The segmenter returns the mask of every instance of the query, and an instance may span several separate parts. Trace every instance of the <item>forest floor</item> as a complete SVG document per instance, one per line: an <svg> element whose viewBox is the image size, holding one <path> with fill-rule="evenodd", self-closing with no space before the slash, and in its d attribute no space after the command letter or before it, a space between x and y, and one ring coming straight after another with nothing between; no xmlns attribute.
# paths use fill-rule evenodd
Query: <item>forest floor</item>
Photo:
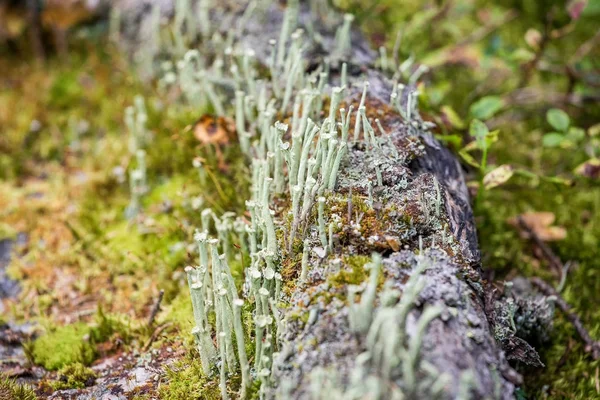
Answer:
<svg viewBox="0 0 600 400"><path fill-rule="evenodd" d="M0 374L31 385L39 397L69 398L72 388L93 396L114 391L131 398L221 398L215 383L202 378L191 335L192 311L183 267L195 263L192 236L200 221L200 209L207 205L218 212L241 211L250 180L227 121L207 118L207 112L179 104L174 96L136 78L136 71L103 39L75 40L66 59L54 57L41 64L5 51L0 58ZM508 280L517 276L540 277L557 287L595 339L600 337L600 127L598 95L598 35L594 21L600 14L599 2L590 2L580 16L562 6L535 4L518 8L488 4L476 8L470 1L430 8L417 1L395 8L393 0L382 1L372 8L359 10L361 2L348 0L339 5L356 14L358 23L374 43L392 51L399 27L403 27L398 58L411 58L432 68L423 79L421 108L424 118L438 123L437 136L462 158L471 184L483 266L491 280ZM536 346L546 367L534 371L517 365L526 383L519 393L525 398L579 399L600 398L600 360L593 360L566 317L558 312L551 338ZM127 173L137 161L129 154L124 112L141 95L145 99L151 141L147 148L148 192L141 200L141 212L129 220L126 214L132 200ZM477 117L498 133L484 165L481 154L469 147L468 124ZM516 173L496 187L484 186L483 176L500 165L510 165ZM556 259L542 252L515 221L521 215ZM200 156L209 174L202 180L191 163ZM198 132L215 127L222 135L212 142ZM0 388L11 383L0 378Z"/></svg>

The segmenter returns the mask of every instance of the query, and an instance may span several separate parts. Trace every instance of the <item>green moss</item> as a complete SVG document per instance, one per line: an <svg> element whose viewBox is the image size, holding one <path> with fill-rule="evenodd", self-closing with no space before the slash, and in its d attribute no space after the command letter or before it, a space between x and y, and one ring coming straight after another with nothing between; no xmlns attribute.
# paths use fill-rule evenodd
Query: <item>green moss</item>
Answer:
<svg viewBox="0 0 600 400"><path fill-rule="evenodd" d="M188 357L187 359L176 362L174 365L166 369L166 382L160 386L158 391L160 399L167 400L204 399L207 400L220 400L221 396L218 384L218 380L209 379L203 376L202 368L200 363L198 357Z"/></svg>
<svg viewBox="0 0 600 400"><path fill-rule="evenodd" d="M600 376L598 372L600 368L600 360L594 361L585 349L573 327L564 317L560 316L557 320L554 332L551 337L551 345L541 352L542 359L546 366L543 370L525 371L527 377L524 388L529 398L575 399L579 400L600 398L600 394L597 390L598 380ZM592 332L592 337L598 337L598 326Z"/></svg>
<svg viewBox="0 0 600 400"><path fill-rule="evenodd" d="M161 317L161 321L169 321L174 323L179 328L181 332L187 335L191 338L190 332L194 325L192 306L189 291L185 287L171 302L166 310L166 313Z"/></svg>
<svg viewBox="0 0 600 400"><path fill-rule="evenodd" d="M95 322L90 331L90 337L93 343L100 343L111 339L116 334L122 342L127 343L129 342L134 334L134 330L130 323L126 323L118 316L105 313L102 308L99 308L95 320Z"/></svg>
<svg viewBox="0 0 600 400"><path fill-rule="evenodd" d="M74 363L64 367L58 371L58 380L51 383L51 387L55 390L74 389L81 389L92 384L96 377L96 375L94 371L80 363Z"/></svg>
<svg viewBox="0 0 600 400"><path fill-rule="evenodd" d="M371 258L363 255L355 255L353 256L345 256L343 259L343 263L344 267L338 272L328 278L328 281L335 286L359 285L367 279L369 275L368 271L365 270L364 266L370 262L371 262Z"/></svg>
<svg viewBox="0 0 600 400"><path fill-rule="evenodd" d="M13 380L7 377L0 373L0 399L13 400L36 400L37 396L32 389L25 385L20 384Z"/></svg>
<svg viewBox="0 0 600 400"><path fill-rule="evenodd" d="M31 352L34 364L40 365L49 370L56 370L74 363L80 363L88 366L94 359L96 353L94 347L90 341L90 328L82 322L57 328L41 336L32 343Z"/></svg>
<svg viewBox="0 0 600 400"><path fill-rule="evenodd" d="M600 312L597 306L600 302L600 261L597 256L597 250L600 245L600 225L596 219L589 216L600 214L600 189L580 181L580 187L556 187L547 183L537 190L527 187L515 188L510 191L492 191L485 194L475 210L479 220L479 235L485 266L495 269L498 277L516 273L527 276L540 276L556 284L558 277L544 260L535 258L530 242L519 237L517 230L508 223L508 219L526 211L550 211L556 215L555 225L564 226L568 236L563 240L548 244L563 262L570 260L577 262L577 266L569 271L562 296L579 316L593 338L600 338ZM596 370L600 365L598 361L593 361L585 350L573 327L557 312L558 317L549 342L536 347L546 368L539 370L523 370L525 378L525 390L529 398L562 398L585 399L600 397L596 390ZM540 189L544 190L544 196L538 195ZM588 186L584 191L581 185Z"/></svg>

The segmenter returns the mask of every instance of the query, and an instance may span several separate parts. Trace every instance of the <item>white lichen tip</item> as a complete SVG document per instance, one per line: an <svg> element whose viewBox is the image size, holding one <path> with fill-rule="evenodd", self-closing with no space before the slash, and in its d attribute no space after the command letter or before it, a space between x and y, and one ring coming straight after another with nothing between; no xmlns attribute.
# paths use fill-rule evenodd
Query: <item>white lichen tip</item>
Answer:
<svg viewBox="0 0 600 400"><path fill-rule="evenodd" d="M244 303L245 302L241 299L237 298L236 300L235 298L233 302L234 306L238 307L242 307Z"/></svg>
<svg viewBox="0 0 600 400"><path fill-rule="evenodd" d="M266 267L264 271L264 275L267 280L270 280L274 278L275 276L275 271L270 267Z"/></svg>
<svg viewBox="0 0 600 400"><path fill-rule="evenodd" d="M249 269L249 274L251 278L256 279L260 279L262 275L261 272L257 269L253 267Z"/></svg>
<svg viewBox="0 0 600 400"><path fill-rule="evenodd" d="M282 132L287 132L288 128L289 128L287 124L281 123L280 121L276 121L274 125L274 127L278 130Z"/></svg>
<svg viewBox="0 0 600 400"><path fill-rule="evenodd" d="M206 232L201 232L198 230L196 230L193 237L195 241L200 242L206 242L207 240L208 236Z"/></svg>

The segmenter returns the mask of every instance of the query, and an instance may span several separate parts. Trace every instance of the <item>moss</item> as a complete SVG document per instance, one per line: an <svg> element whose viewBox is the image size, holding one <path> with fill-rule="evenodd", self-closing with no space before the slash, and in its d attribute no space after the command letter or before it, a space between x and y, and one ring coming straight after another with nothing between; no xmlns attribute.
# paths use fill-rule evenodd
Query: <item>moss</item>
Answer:
<svg viewBox="0 0 600 400"><path fill-rule="evenodd" d="M90 328L86 325L82 323L75 324L59 327L41 336L33 342L31 350L32 359L35 364L40 365L49 370L57 370L71 364L78 363L89 365L94 359L96 354L95 349L90 340Z"/></svg>
<svg viewBox="0 0 600 400"><path fill-rule="evenodd" d="M166 383L160 386L158 391L160 399L167 400L204 399L207 400L220 400L221 396L218 384L218 381L204 377L198 357L188 357L187 359L176 362L174 365L166 369Z"/></svg>
<svg viewBox="0 0 600 400"><path fill-rule="evenodd" d="M92 384L96 378L96 375L94 371L80 363L74 363L64 367L58 371L58 380L51 383L51 387L55 390L74 389L81 389Z"/></svg>
<svg viewBox="0 0 600 400"><path fill-rule="evenodd" d="M548 244L563 262L570 260L576 261L578 265L569 272L564 289L561 294L579 316L593 338L600 338L600 313L597 306L600 302L600 262L597 257L597 250L600 243L600 226L595 219L587 219L587 215L600 215L600 189L591 187L586 190L577 187L567 188L543 184L544 196L538 196L536 192L527 188L514 189L509 192L486 192L475 210L479 220L479 235L485 266L494 269L499 277L509 274L519 274L527 276L540 276L553 282L558 282L558 277L543 259L535 258L530 242L521 239L516 229L506 222L509 218L527 211L552 211L556 217L556 225L566 227L567 236L564 240ZM529 398L567 398L580 399L597 398L596 383L596 371L600 366L600 362L591 360L574 329L559 312L548 344L537 348L546 368L539 370L528 369L521 371L525 377L524 389Z"/></svg>
<svg viewBox="0 0 600 400"><path fill-rule="evenodd" d="M100 306L96 315L94 324L90 330L90 337L93 343L99 343L107 341L116 335L122 342L127 343L131 340L134 333L134 329L129 323L125 323L122 319L115 315L105 313Z"/></svg>
<svg viewBox="0 0 600 400"><path fill-rule="evenodd" d="M368 278L369 274L363 267L371 261L370 257L362 255L355 255L353 256L345 256L343 259L343 265L349 268L345 267L335 274L328 278L329 282L336 286L347 285L358 285L365 281Z"/></svg>
<svg viewBox="0 0 600 400"><path fill-rule="evenodd" d="M552 345L544 349L541 354L542 360L547 366L542 370L524 370L526 378L524 389L529 398L575 399L579 400L599 398L600 394L597 390L600 369L600 360L593 360L586 351L572 325L561 315L556 321L554 332L551 336ZM598 337L598 331L597 327L593 330L592 337Z"/></svg>
<svg viewBox="0 0 600 400"><path fill-rule="evenodd" d="M5 400L36 400L37 397L34 391L29 387L25 385L17 383L16 381L7 377L0 373L0 399Z"/></svg>
<svg viewBox="0 0 600 400"><path fill-rule="evenodd" d="M189 292L188 290L182 290L171 302L166 310L166 313L159 319L162 321L169 321L174 323L180 330L180 331L191 339L192 337L190 332L194 325L193 316L192 305Z"/></svg>

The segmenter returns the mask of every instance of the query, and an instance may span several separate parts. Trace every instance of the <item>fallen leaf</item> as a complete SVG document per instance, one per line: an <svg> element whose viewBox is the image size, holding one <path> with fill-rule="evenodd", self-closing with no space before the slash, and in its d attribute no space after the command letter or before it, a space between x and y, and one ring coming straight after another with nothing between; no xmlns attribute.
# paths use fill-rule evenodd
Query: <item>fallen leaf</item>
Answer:
<svg viewBox="0 0 600 400"><path fill-rule="evenodd" d="M386 241L389 246L392 250L397 252L398 251L400 250L400 244L398 238L394 236L390 236L386 235L385 238Z"/></svg>
<svg viewBox="0 0 600 400"><path fill-rule="evenodd" d="M235 133L235 125L231 118L221 117L216 117L209 115L204 115L193 125L193 132L196 139L204 144L212 144L219 145L228 144L230 139Z"/></svg>
<svg viewBox="0 0 600 400"><path fill-rule="evenodd" d="M551 212L529 212L520 215L523 222L543 241L557 241L565 239L567 235L567 230L563 227L557 226L553 226L555 219L555 215ZM518 228L521 232L522 236L528 237L528 234L522 230L517 217L513 217L508 220L508 223Z"/></svg>
<svg viewBox="0 0 600 400"><path fill-rule="evenodd" d="M512 177L514 173L514 168L510 165L506 164L498 167L486 174L483 179L483 184L486 189L490 189L501 185L507 181Z"/></svg>

